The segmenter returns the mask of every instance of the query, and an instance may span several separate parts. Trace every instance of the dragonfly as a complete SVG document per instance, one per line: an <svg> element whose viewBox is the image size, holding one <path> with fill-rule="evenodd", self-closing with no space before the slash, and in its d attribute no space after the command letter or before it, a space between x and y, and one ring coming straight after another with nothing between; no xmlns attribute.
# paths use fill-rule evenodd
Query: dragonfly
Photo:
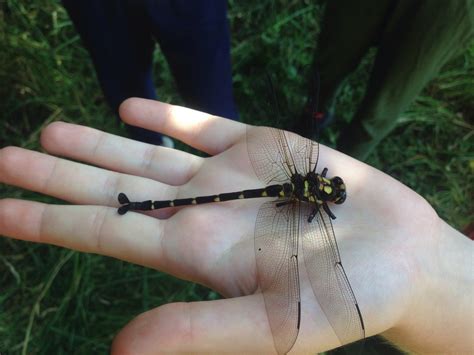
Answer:
<svg viewBox="0 0 474 355"><path fill-rule="evenodd" d="M258 286L262 293L275 347L278 354L285 354L290 351L296 341L301 324L300 269L305 268L315 297L342 345L365 337L365 327L361 311L342 263L331 220L337 218L330 209L330 204L343 204L348 194L342 177L328 177L328 169L324 168L321 173L316 172L320 152L318 143L276 128L248 126L246 137L248 154L255 174L265 187L210 195L169 200L151 200L132 202L123 192L118 195L119 206L118 213L123 215L130 211L145 211L226 201L263 198L257 214L254 231L254 245Z"/></svg>

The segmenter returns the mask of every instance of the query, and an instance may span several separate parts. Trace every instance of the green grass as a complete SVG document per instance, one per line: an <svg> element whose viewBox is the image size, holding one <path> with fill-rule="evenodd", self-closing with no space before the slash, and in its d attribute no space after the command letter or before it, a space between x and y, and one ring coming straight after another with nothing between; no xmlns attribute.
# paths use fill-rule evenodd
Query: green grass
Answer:
<svg viewBox="0 0 474 355"><path fill-rule="evenodd" d="M114 334L134 316L153 307L173 301L188 301L217 298L216 293L197 285L178 280L158 272L109 258L72 252L55 247L2 239L0 243L0 353L5 354L68 354L107 353ZM0 109L2 116L0 126L0 147L12 145L39 150L39 132L50 122L60 120L82 124L124 135L106 106L88 55L63 8L54 0L39 0L29 3L17 0L5 0L0 6ZM474 102L474 45L446 65L400 119L398 127L378 148L368 163L394 176L426 198L444 219L457 228L461 228L473 219L474 171L473 122ZM304 103L305 86L304 77L310 65L323 7L311 1L274 1L240 2L233 0L230 4L233 44L232 51L236 99L243 119L247 122L263 124L274 122L263 99L268 91L265 73L272 73L279 84L278 89L289 107L298 108ZM362 96L373 55L368 55L359 68L348 80L338 99L337 114L348 120ZM168 102L181 103L162 55L158 50L155 57L161 99ZM51 202L55 200L1 184L0 197L12 197ZM335 137L334 128L330 140Z"/></svg>

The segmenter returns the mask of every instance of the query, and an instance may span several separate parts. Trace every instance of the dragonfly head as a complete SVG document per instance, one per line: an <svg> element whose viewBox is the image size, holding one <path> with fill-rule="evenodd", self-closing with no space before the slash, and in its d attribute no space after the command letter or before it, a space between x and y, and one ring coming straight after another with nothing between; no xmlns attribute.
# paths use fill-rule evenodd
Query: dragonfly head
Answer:
<svg viewBox="0 0 474 355"><path fill-rule="evenodd" d="M345 201L346 197L346 189L344 181L340 177L336 176L331 179L334 191L334 197L332 201L336 204L341 204Z"/></svg>

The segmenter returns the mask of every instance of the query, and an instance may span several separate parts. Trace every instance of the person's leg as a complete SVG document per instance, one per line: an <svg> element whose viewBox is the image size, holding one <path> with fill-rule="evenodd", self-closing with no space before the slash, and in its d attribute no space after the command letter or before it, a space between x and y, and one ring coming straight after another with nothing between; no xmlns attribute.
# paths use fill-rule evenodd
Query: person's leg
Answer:
<svg viewBox="0 0 474 355"><path fill-rule="evenodd" d="M105 0L101 1L89 0L62 0L92 59L102 89L107 102L117 116L119 106L126 98L135 96L152 99L156 98L152 77L152 53L154 44L143 7L140 2L133 2L118 0ZM135 139L156 144L161 144L161 135L157 133L131 126L127 126L130 136Z"/></svg>
<svg viewBox="0 0 474 355"><path fill-rule="evenodd" d="M226 16L227 8L225 0L174 0L158 1L148 0L148 11L156 38L160 45L176 80L179 91L188 106L193 108L217 115L233 119L239 119L233 96L230 51L230 37L228 21Z"/></svg>
<svg viewBox="0 0 474 355"><path fill-rule="evenodd" d="M320 75L321 92L320 97L320 103L322 110L329 107L341 82L359 65L360 61L371 46L375 45L381 30L392 7L393 0L368 0L364 1L342 0L332 0L327 2L325 13L315 55L315 62Z"/></svg>
<svg viewBox="0 0 474 355"><path fill-rule="evenodd" d="M350 125L341 135L339 149L359 159L365 159L374 148L394 127L399 116L421 91L429 81L452 56L457 54L473 38L474 30L474 1L470 0L444 1L426 0L414 1L408 0L398 2L399 10L395 11L398 21L389 22L380 44L379 49L364 100Z"/></svg>
<svg viewBox="0 0 474 355"><path fill-rule="evenodd" d="M375 45L381 30L384 26L385 21L393 6L393 0L368 0L364 1L342 0L331 0L327 2L320 33L318 37L318 44L314 56L314 60L311 77L319 76L320 86L318 104L318 118L312 110L311 103L315 102L315 96L314 83L309 83L308 94L310 100L301 117L300 116L292 130L302 135L311 137L314 132L312 126L316 123L320 129L328 123L334 98L342 82L358 65L370 47Z"/></svg>

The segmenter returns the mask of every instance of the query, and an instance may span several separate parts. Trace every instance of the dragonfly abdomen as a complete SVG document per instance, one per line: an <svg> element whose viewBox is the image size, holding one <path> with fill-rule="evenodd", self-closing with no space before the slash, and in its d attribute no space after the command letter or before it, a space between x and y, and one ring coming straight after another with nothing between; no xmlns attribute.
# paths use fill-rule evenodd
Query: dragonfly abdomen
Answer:
<svg viewBox="0 0 474 355"><path fill-rule="evenodd" d="M235 192L224 193L213 195L201 196L193 198L187 198L171 200L157 201L152 202L153 209L157 209L189 205L193 205L228 201L232 200L268 197L279 197L284 190L283 185L272 185L264 188L244 190Z"/></svg>
<svg viewBox="0 0 474 355"><path fill-rule="evenodd" d="M277 184L268 186L264 188L244 190L235 192L223 193L220 194L170 200L161 200L153 201L149 200L140 202L130 202L126 195L122 193L119 196L119 202L124 205L118 209L119 214L124 214L130 210L152 210L173 207L211 203L242 199L270 197L282 197L289 196L293 190L292 184L286 184Z"/></svg>

